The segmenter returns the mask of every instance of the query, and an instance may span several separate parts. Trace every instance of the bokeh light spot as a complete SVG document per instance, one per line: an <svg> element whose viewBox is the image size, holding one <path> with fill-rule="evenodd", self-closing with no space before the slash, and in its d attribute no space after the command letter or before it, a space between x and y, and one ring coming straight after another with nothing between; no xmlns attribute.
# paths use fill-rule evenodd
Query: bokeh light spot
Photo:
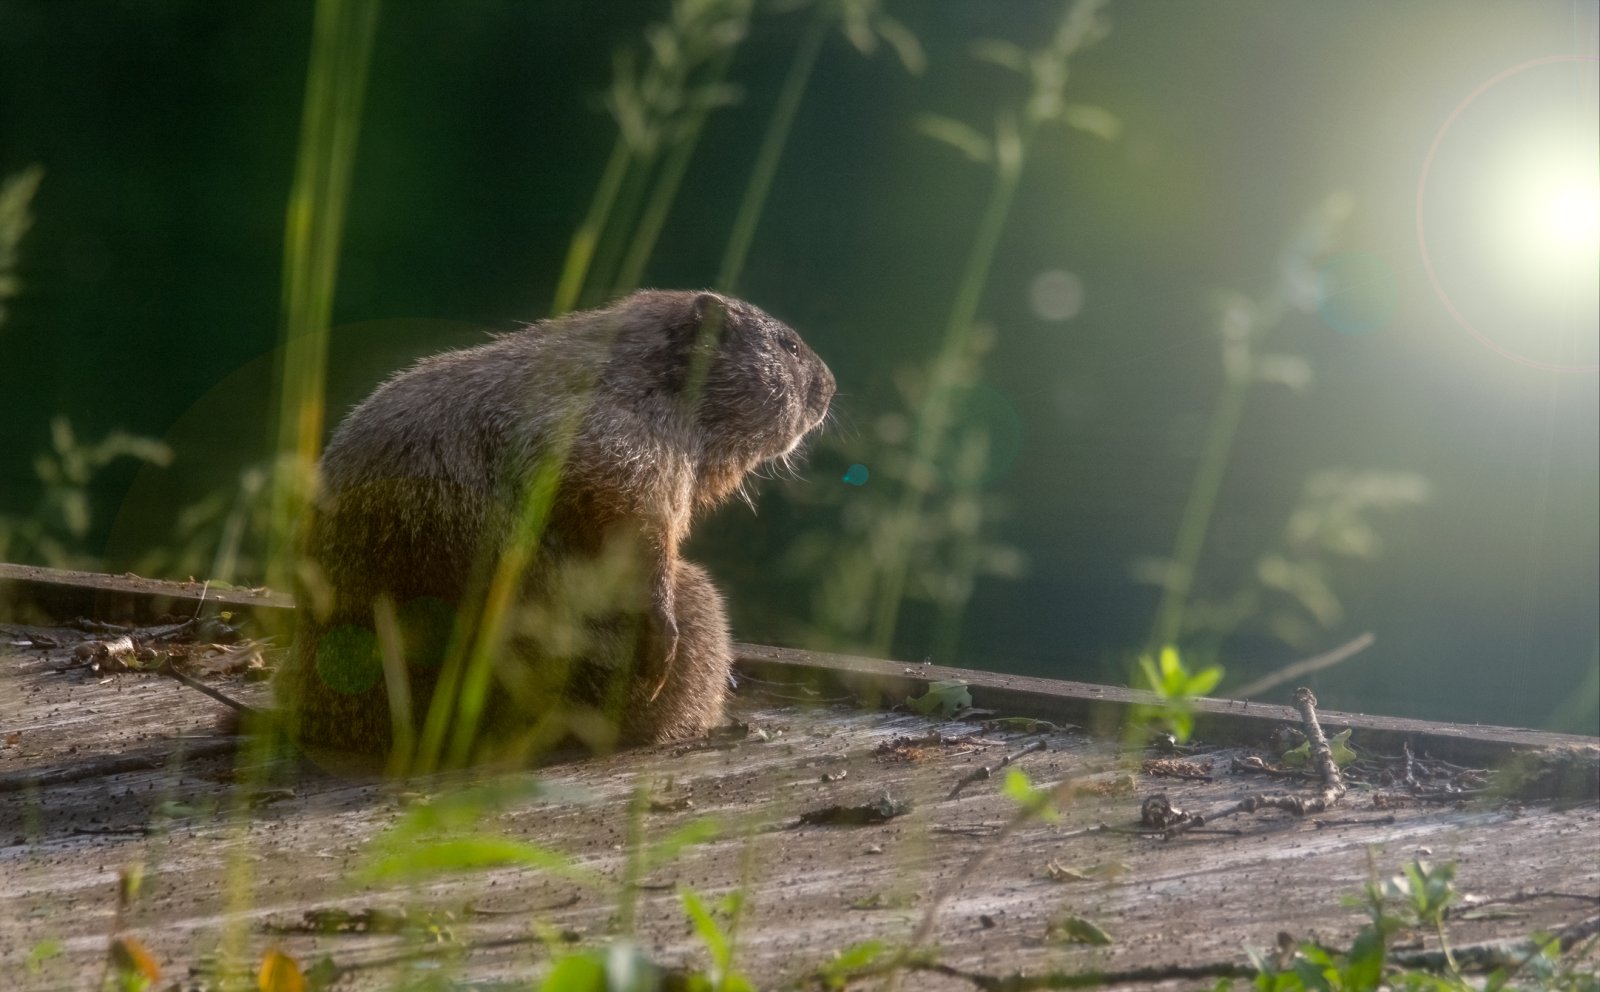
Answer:
<svg viewBox="0 0 1600 992"><path fill-rule="evenodd" d="M1082 281L1076 274L1063 270L1055 269L1041 272L1032 282L1029 293L1030 305L1035 315L1042 320L1057 322L1065 321L1079 314L1084 301L1084 290Z"/></svg>
<svg viewBox="0 0 1600 992"><path fill-rule="evenodd" d="M865 485L869 477L869 471L865 465L858 463L851 464L841 479L846 484L859 487Z"/></svg>
<svg viewBox="0 0 1600 992"><path fill-rule="evenodd" d="M332 691L346 695L356 695L364 692L376 685L382 677L382 662L376 637L372 631L352 625L342 625L327 631L317 642L315 669L322 682Z"/></svg>
<svg viewBox="0 0 1600 992"><path fill-rule="evenodd" d="M1391 267L1378 257L1367 252L1345 252L1334 255L1319 268L1317 312L1330 327L1343 334L1356 335L1369 333L1387 325L1396 311L1399 298L1398 281Z"/></svg>
<svg viewBox="0 0 1600 992"><path fill-rule="evenodd" d="M947 483L959 487L990 485L1008 473L1019 455L1023 445L1023 423L1015 402L1004 392L985 382L952 387L948 399L951 428L935 458L937 469Z"/></svg>

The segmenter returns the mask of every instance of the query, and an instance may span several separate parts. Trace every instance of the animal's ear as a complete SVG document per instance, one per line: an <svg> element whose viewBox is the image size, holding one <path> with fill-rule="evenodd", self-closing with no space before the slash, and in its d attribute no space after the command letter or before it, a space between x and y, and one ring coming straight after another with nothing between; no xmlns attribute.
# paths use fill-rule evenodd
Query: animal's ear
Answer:
<svg viewBox="0 0 1600 992"><path fill-rule="evenodd" d="M715 350L725 338L731 327L733 316L724 299L714 293L704 292L696 295L691 303L689 324L690 340L684 343L692 347L703 347Z"/></svg>
<svg viewBox="0 0 1600 992"><path fill-rule="evenodd" d="M687 389L692 381L699 381L704 375L733 328L735 319L727 300L711 292L702 292L686 298L687 294L678 295L673 301L674 312L666 345L674 359L669 365L668 379L671 390L677 393Z"/></svg>
<svg viewBox="0 0 1600 992"><path fill-rule="evenodd" d="M696 295L691 306L695 323L700 324L709 319L716 320L726 319L727 311L725 303L722 298L713 293L703 292Z"/></svg>

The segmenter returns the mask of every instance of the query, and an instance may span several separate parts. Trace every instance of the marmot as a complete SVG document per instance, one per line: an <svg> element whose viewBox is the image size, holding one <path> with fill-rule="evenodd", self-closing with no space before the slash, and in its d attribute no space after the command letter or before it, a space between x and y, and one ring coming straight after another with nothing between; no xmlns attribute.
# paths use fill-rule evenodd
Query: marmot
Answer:
<svg viewBox="0 0 1600 992"><path fill-rule="evenodd" d="M434 355L387 380L345 417L321 457L318 489L307 521L295 644L277 683L292 733L304 740L353 750L386 751L392 744L390 700L409 698L413 727L421 729L444 670L458 675L488 599L507 594L507 562L513 571L505 637L491 648L492 678L477 733L502 735L553 720L558 735L608 724L622 742L653 742L702 734L721 719L731 663L731 644L721 596L704 570L678 556L693 518L741 492L746 475L767 460L785 460L825 418L835 389L832 373L791 328L748 303L716 293L639 291L603 308L543 321L476 347ZM385 684L385 663L393 673L402 654L407 685Z"/></svg>

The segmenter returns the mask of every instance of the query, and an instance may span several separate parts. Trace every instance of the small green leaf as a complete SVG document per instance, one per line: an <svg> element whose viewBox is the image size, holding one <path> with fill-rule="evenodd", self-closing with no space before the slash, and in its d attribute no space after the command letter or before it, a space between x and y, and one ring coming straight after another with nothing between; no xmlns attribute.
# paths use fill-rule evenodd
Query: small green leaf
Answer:
<svg viewBox="0 0 1600 992"><path fill-rule="evenodd" d="M716 839L720 832L720 825L709 817L690 821L667 836L649 846L641 860L644 870L648 871L670 861L686 848L706 843Z"/></svg>
<svg viewBox="0 0 1600 992"><path fill-rule="evenodd" d="M915 712L925 716L951 717L961 710L971 708L973 704L967 682L963 680L938 680L929 684L927 692L923 696L905 699L906 705Z"/></svg>
<svg viewBox="0 0 1600 992"><path fill-rule="evenodd" d="M913 75L919 75L926 69L927 61L923 48L914 34L900 22L886 16L880 16L876 23L876 29L879 35L893 50L904 68Z"/></svg>
<svg viewBox="0 0 1600 992"><path fill-rule="evenodd" d="M36 943L29 952L26 959L26 967L30 974L37 974L42 970L45 963L63 953L64 948L61 941L51 938L47 938Z"/></svg>
<svg viewBox="0 0 1600 992"><path fill-rule="evenodd" d="M1176 646L1168 645L1162 648L1159 654L1160 685L1164 695L1172 696L1180 694L1187 677Z"/></svg>
<svg viewBox="0 0 1600 992"><path fill-rule="evenodd" d="M417 877L440 873L476 870L507 865L516 865L543 870L562 877L596 886L602 885L604 880L593 872L577 867L570 858L550 849L494 836L479 836L423 843L399 850L378 861L363 874L373 880L400 877Z"/></svg>
<svg viewBox="0 0 1600 992"><path fill-rule="evenodd" d="M1002 174L1014 176L1021 171L1024 155L1024 144L1018 124L1014 116L1009 113L1001 113L996 120L995 141L994 145L996 162Z"/></svg>
<svg viewBox="0 0 1600 992"><path fill-rule="evenodd" d="M956 119L937 115L925 114L917 116L916 126L924 135L943 142L960 151L973 161L986 164L993 158L993 150L990 140L972 127Z"/></svg>
<svg viewBox="0 0 1600 992"><path fill-rule="evenodd" d="M1213 665L1206 668L1189 676L1185 689L1185 694L1192 696L1204 696L1213 690L1222 679L1224 671L1220 666Z"/></svg>
<svg viewBox="0 0 1600 992"><path fill-rule="evenodd" d="M816 977L826 989L843 990L857 973L874 967L890 949L881 941L874 940L853 945L835 952L833 959L818 968Z"/></svg>
<svg viewBox="0 0 1600 992"><path fill-rule="evenodd" d="M144 876L144 866L142 862L135 862L119 870L118 881L118 904L121 910L125 912L137 897L142 887Z"/></svg>
<svg viewBox="0 0 1600 992"><path fill-rule="evenodd" d="M1027 775L1018 768L1009 768L1002 787L1003 793L1021 805L1028 805L1036 801L1038 791L1032 785Z"/></svg>
<svg viewBox="0 0 1600 992"><path fill-rule="evenodd" d="M1345 968L1343 969L1344 987L1353 989L1378 988L1382 976L1386 952L1384 941L1375 928L1368 926L1361 929L1352 945Z"/></svg>
<svg viewBox="0 0 1600 992"><path fill-rule="evenodd" d="M1165 695L1163 681L1157 670L1153 661L1147 656L1142 656L1138 661L1146 682L1146 688L1158 694Z"/></svg>
<svg viewBox="0 0 1600 992"><path fill-rule="evenodd" d="M1353 728L1347 728L1329 739L1330 750L1336 766L1342 767L1356 760L1357 756L1356 752L1348 746Z"/></svg>
<svg viewBox="0 0 1600 992"><path fill-rule="evenodd" d="M1037 788L1033 786L1027 775L1019 769L1013 767L1008 769L1002 788L1003 793L1023 807L1049 822L1053 823L1059 821L1059 814L1055 807L1053 790Z"/></svg>
<svg viewBox="0 0 1600 992"><path fill-rule="evenodd" d="M1105 931L1093 922L1078 916L1068 916L1052 922L1047 928L1046 938L1055 941L1103 946L1113 943L1113 938Z"/></svg>
<svg viewBox="0 0 1600 992"><path fill-rule="evenodd" d="M681 899L697 933L705 945L715 966L720 970L725 968L730 955L727 938L723 931L702 901L691 889L683 888L680 893Z"/></svg>
<svg viewBox="0 0 1600 992"><path fill-rule="evenodd" d="M540 992L607 992L608 985L605 965L590 954L566 956L557 961L539 986Z"/></svg>
<svg viewBox="0 0 1600 992"><path fill-rule="evenodd" d="M971 45L969 51L975 59L993 64L1015 72L1026 77L1030 71L1030 62L1028 54L1024 49L1014 43L997 39L980 39Z"/></svg>
<svg viewBox="0 0 1600 992"><path fill-rule="evenodd" d="M1348 728L1328 739L1329 748L1336 765L1342 767L1355 760L1359 756L1347 745L1352 733L1352 728ZM1284 764L1293 767L1306 767L1310 759L1309 741L1305 741L1296 747L1284 752L1281 759Z"/></svg>
<svg viewBox="0 0 1600 992"><path fill-rule="evenodd" d="M1070 126L1093 135L1109 142L1114 141L1120 136L1122 126L1120 120L1101 107L1084 104L1066 104L1061 111L1062 120Z"/></svg>
<svg viewBox="0 0 1600 992"><path fill-rule="evenodd" d="M1280 759L1283 764L1290 767L1305 767L1309 760L1309 741L1306 741L1295 747L1284 752Z"/></svg>

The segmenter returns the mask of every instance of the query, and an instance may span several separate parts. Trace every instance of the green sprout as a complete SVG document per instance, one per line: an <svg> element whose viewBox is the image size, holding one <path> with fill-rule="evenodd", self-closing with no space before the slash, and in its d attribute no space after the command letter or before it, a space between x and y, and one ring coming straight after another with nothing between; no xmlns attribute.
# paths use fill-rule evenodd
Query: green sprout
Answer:
<svg viewBox="0 0 1600 992"><path fill-rule="evenodd" d="M1213 690L1224 674L1222 667L1215 664L1193 672L1184 666L1176 647L1168 645L1161 649L1157 659L1153 660L1147 655L1140 658L1140 667L1147 689L1160 698L1158 704L1135 707L1135 723L1152 724L1166 728L1181 742L1189 739L1193 730L1193 701Z"/></svg>

